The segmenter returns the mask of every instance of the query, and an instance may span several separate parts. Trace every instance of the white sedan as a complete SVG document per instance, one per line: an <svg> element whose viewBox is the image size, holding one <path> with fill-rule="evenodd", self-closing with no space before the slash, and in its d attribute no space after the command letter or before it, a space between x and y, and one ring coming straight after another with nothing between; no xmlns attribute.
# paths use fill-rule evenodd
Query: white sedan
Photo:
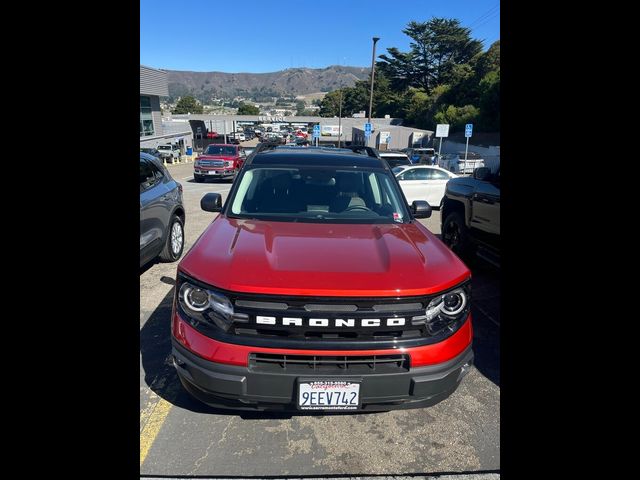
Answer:
<svg viewBox="0 0 640 480"><path fill-rule="evenodd" d="M417 165L410 166L399 166L392 169L400 185L409 205L415 200L425 200L433 207L439 207L444 196L446 184L449 179L458 177L459 176L437 166Z"/></svg>

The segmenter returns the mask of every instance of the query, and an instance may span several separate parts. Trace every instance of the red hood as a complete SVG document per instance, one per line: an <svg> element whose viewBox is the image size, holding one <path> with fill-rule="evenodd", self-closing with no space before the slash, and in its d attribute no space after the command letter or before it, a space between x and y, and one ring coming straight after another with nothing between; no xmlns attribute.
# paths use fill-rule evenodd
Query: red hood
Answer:
<svg viewBox="0 0 640 480"><path fill-rule="evenodd" d="M385 296L429 294L456 285L470 276L469 270L452 252L421 224L359 225L274 222L229 219L219 214L180 263L179 268L187 274L208 284L230 291L288 295L346 296Z"/></svg>
<svg viewBox="0 0 640 480"><path fill-rule="evenodd" d="M197 160L236 160L238 157L238 155L229 156L227 155L213 155L203 154L198 156Z"/></svg>

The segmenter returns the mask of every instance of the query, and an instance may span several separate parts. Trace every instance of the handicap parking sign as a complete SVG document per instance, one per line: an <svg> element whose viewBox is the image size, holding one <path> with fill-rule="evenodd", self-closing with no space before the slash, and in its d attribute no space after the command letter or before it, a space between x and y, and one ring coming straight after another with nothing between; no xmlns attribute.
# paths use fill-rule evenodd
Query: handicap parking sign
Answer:
<svg viewBox="0 0 640 480"><path fill-rule="evenodd" d="M465 137L470 138L472 135L473 124L466 124L465 127Z"/></svg>

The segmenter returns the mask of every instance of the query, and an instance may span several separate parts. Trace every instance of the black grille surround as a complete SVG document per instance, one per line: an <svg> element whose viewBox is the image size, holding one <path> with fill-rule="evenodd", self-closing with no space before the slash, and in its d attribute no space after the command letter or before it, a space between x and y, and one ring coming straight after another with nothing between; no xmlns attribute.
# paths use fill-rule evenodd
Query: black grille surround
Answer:
<svg viewBox="0 0 640 480"><path fill-rule="evenodd" d="M273 373L318 374L359 375L363 374L408 372L410 365L409 356L405 354L391 355L345 356L291 355L252 353L249 357L249 370L257 372Z"/></svg>
<svg viewBox="0 0 640 480"><path fill-rule="evenodd" d="M221 342L259 347L307 350L357 350L409 348L441 342L453 334L467 321L470 308L469 304L458 322L433 334L429 332L420 316L424 317L427 304L438 295L403 297L321 297L254 294L227 291L205 284L183 274L179 274L176 288L178 292L183 281L218 292L228 297L234 306L233 322L227 331L206 322L195 320L187 314L177 301L177 311L183 319L201 333ZM256 322L258 316L276 318L276 325L260 324ZM337 319L353 319L355 326L334 327ZM284 317L304 320L302 325L281 325ZM309 319L328 319L329 326L309 326ZM380 319L381 326L360 326L363 319ZM385 325L387 319L405 319L404 325ZM448 290L470 283L466 281Z"/></svg>

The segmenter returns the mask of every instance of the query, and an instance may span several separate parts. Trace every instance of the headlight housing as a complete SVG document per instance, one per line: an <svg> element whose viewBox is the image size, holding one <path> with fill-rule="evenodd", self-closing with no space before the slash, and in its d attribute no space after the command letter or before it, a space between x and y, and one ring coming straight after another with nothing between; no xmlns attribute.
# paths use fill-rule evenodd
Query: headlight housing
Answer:
<svg viewBox="0 0 640 480"><path fill-rule="evenodd" d="M233 165L233 161L225 161L225 166L228 167L232 167Z"/></svg>
<svg viewBox="0 0 640 480"><path fill-rule="evenodd" d="M420 317L421 323L424 322L426 329L430 335L436 335L446 329L452 332L456 330L467 317L470 310L470 304L471 290L470 281L455 288L439 294L431 299L425 311L425 317Z"/></svg>
<svg viewBox="0 0 640 480"><path fill-rule="evenodd" d="M182 312L186 315L191 322L200 322L216 326L227 332L232 324L232 319L234 312L233 304L226 296L209 288L198 285L187 280L183 280L179 285L178 298L178 302Z"/></svg>

